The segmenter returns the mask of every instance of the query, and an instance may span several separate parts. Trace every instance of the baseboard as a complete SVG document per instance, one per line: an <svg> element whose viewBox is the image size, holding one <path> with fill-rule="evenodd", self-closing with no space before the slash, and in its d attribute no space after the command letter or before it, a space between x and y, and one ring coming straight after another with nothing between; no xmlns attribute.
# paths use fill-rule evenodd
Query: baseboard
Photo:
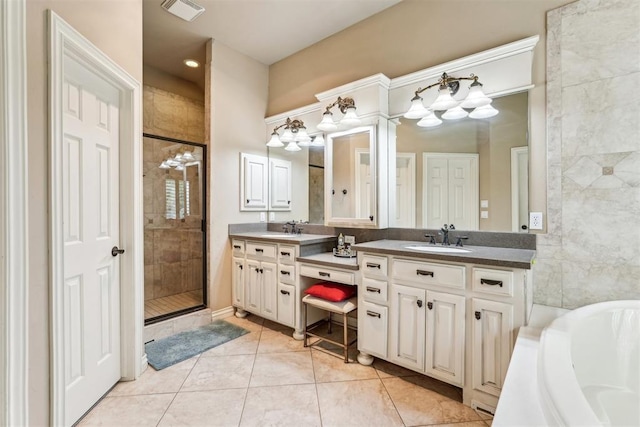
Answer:
<svg viewBox="0 0 640 427"><path fill-rule="evenodd" d="M219 319L223 319L232 316L234 313L234 309L233 305L225 308L211 312L211 317L212 321Z"/></svg>
<svg viewBox="0 0 640 427"><path fill-rule="evenodd" d="M141 363L140 367L141 367L140 371L141 375L148 367L148 360L146 352L142 356L140 364Z"/></svg>

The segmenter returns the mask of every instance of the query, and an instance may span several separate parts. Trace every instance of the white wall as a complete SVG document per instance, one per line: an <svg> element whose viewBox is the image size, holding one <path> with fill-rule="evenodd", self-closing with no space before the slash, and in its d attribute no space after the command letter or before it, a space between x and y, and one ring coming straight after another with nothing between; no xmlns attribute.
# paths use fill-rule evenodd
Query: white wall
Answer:
<svg viewBox="0 0 640 427"><path fill-rule="evenodd" d="M534 270L534 300L539 303L567 308L574 308L596 302L621 299L640 299L640 92L640 3L636 0L622 0L614 2L594 2L582 0L548 13L547 89L548 163L548 234L538 236L538 260Z"/></svg>
<svg viewBox="0 0 640 427"><path fill-rule="evenodd" d="M266 127L264 120L268 95L268 67L216 41L212 40L207 44L207 61L205 73L207 98L205 102L205 117L210 117L209 166L210 170L209 249L209 275L210 279L209 298L209 306L213 311L231 306L231 248L228 236L228 224L235 223L260 222L259 212L239 212L240 190L240 152L256 154L266 156L267 152L265 137Z"/></svg>

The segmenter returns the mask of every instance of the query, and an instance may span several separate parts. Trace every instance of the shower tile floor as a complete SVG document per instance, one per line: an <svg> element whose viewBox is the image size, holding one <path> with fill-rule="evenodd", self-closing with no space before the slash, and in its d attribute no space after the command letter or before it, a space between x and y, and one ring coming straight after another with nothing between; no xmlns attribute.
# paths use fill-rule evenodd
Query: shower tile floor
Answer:
<svg viewBox="0 0 640 427"><path fill-rule="evenodd" d="M145 319L148 319L166 314L175 312L180 310L197 306L203 304L202 290L196 290L154 299L146 300L145 303Z"/></svg>
<svg viewBox="0 0 640 427"><path fill-rule="evenodd" d="M293 340L290 329L252 315L242 320L231 316L226 320L250 330L248 334L161 371L149 367L137 381L118 383L104 399L80 421L79 426L107 425L112 426L185 426L189 425L242 426L286 425L297 426L433 426L482 427L491 426L492 417L462 405L460 389L377 359L371 367L355 363L344 364L342 359L318 350L303 347L302 341Z"/></svg>

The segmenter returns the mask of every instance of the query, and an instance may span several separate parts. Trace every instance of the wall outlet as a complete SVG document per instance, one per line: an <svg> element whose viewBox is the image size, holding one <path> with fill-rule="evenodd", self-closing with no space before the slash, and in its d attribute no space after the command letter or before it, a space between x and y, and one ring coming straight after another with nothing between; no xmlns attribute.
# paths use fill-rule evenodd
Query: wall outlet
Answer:
<svg viewBox="0 0 640 427"><path fill-rule="evenodd" d="M344 236L344 243L350 245L355 244L355 236L346 235L348 236Z"/></svg>
<svg viewBox="0 0 640 427"><path fill-rule="evenodd" d="M269 221L275 221L275 212L270 212L269 215Z"/></svg>
<svg viewBox="0 0 640 427"><path fill-rule="evenodd" d="M260 212L260 222L265 222L266 220L266 212Z"/></svg>
<svg viewBox="0 0 640 427"><path fill-rule="evenodd" d="M542 212L530 212L529 225L529 229L534 230L542 230L543 228L542 222L543 220L543 216Z"/></svg>
<svg viewBox="0 0 640 427"><path fill-rule="evenodd" d="M489 217L489 212L485 210L482 210L481 213L481 219L488 219Z"/></svg>
<svg viewBox="0 0 640 427"><path fill-rule="evenodd" d="M489 200L481 200L480 207L483 208L488 208L489 206Z"/></svg>

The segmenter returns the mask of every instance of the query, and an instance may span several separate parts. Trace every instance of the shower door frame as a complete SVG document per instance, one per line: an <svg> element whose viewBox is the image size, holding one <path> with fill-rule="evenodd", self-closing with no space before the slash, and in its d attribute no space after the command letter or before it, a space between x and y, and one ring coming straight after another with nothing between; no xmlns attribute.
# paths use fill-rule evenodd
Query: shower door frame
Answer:
<svg viewBox="0 0 640 427"><path fill-rule="evenodd" d="M208 179L207 170L207 147L205 144L168 137L147 133L143 133L143 138L149 138L169 142L182 144L200 148L203 150L202 159L202 167L201 171L203 176L202 183L202 191L201 210L202 214L201 223L201 231L203 236L202 243L203 262L202 263L202 275L203 279L202 288L203 293L202 298L202 303L196 306L183 309L157 316L148 319L144 319L145 326L174 318L201 310L207 308L207 289L208 279L207 272L208 268L207 243L207 199L208 201L207 184Z"/></svg>

